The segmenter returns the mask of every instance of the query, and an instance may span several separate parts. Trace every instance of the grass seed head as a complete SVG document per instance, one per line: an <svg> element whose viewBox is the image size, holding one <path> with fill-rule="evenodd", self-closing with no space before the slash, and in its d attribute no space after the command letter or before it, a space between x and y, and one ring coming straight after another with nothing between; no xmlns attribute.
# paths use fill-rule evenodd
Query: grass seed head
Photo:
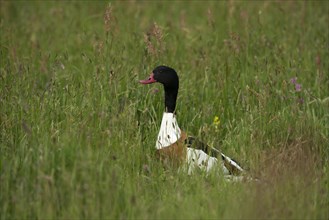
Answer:
<svg viewBox="0 0 329 220"><path fill-rule="evenodd" d="M215 22L213 14L211 9L209 7L207 10L207 15L208 25L212 27L214 27L215 26Z"/></svg>
<svg viewBox="0 0 329 220"><path fill-rule="evenodd" d="M106 33L108 34L111 28L111 23L113 19L113 15L112 8L111 4L107 4L109 5L107 6L104 14L104 25Z"/></svg>
<svg viewBox="0 0 329 220"><path fill-rule="evenodd" d="M164 37L162 28L155 22L154 22L149 29L145 35L144 33L144 42L145 42L148 53L149 54L153 56L157 56L164 50L164 46L163 39Z"/></svg>
<svg viewBox="0 0 329 220"><path fill-rule="evenodd" d="M144 41L146 45L146 48L148 52L148 54L153 55L157 54L156 53L155 47L153 45L151 41L151 39L150 34L146 33L148 34L144 34Z"/></svg>

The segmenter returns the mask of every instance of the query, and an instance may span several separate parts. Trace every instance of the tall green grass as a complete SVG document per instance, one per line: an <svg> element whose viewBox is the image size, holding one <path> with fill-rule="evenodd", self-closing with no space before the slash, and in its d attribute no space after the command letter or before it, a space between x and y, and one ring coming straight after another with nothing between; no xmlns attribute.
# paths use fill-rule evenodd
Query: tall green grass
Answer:
<svg viewBox="0 0 329 220"><path fill-rule="evenodd" d="M190 219L253 218L328 219L329 195L329 73L329 38L328 18L329 4L325 1L255 1L209 1L111 2L78 1L74 2L40 1L0 1L0 72L0 109L1 184L0 207L1 219L93 219L104 218L123 219L186 218ZM164 170L154 156L154 146L164 107L162 85L141 86L137 81L146 77L154 67L162 63L176 69L180 77L180 88L177 106L177 118L182 129L201 138L239 161L260 182L230 183L215 175L205 176L201 173L190 176L175 170ZM216 115L221 119L217 130L212 122ZM302 90L290 81L295 77Z"/></svg>

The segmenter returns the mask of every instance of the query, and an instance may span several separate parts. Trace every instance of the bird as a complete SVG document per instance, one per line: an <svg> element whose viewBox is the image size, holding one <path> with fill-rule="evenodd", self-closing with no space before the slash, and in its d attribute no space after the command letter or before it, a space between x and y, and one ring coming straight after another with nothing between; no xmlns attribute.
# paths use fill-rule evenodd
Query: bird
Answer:
<svg viewBox="0 0 329 220"><path fill-rule="evenodd" d="M242 176L245 171L236 161L227 156L217 149L199 140L195 137L187 135L187 133L180 129L177 120L175 111L179 87L179 78L177 72L171 67L160 65L155 68L147 79L138 82L145 85L155 83L159 83L163 85L165 97L164 98L165 110L163 114L159 132L155 144L157 158L163 163L172 165L178 167L183 167L187 172L190 175L198 170L208 173L217 168L219 168L227 178L234 176Z"/></svg>

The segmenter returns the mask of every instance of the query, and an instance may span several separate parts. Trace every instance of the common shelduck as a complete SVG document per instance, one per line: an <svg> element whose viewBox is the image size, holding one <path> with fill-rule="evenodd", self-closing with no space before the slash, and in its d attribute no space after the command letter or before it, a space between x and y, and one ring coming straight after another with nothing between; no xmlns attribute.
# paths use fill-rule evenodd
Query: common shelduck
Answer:
<svg viewBox="0 0 329 220"><path fill-rule="evenodd" d="M160 160L169 163L182 167L186 167L189 175L197 169L204 171L208 173L216 167L223 171L223 175L231 176L232 175L238 176L245 171L234 161L216 149L196 139L195 137L189 136L179 128L176 118L175 111L179 85L179 77L174 69L166 66L158 66L153 70L148 79L144 80L140 80L140 84L149 84L157 82L163 84L165 95L165 111L163 115L159 133L155 144L156 150L156 154Z"/></svg>

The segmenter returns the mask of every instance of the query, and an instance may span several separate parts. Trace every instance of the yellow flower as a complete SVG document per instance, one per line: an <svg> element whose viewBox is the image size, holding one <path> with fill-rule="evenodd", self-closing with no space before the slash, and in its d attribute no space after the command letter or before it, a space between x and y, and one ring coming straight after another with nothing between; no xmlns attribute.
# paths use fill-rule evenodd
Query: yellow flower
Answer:
<svg viewBox="0 0 329 220"><path fill-rule="evenodd" d="M213 122L213 124L216 130L218 130L219 124L220 126L220 120L218 116L215 116Z"/></svg>
<svg viewBox="0 0 329 220"><path fill-rule="evenodd" d="M218 126L220 124L220 120L218 116L215 116L213 122L213 124Z"/></svg>

